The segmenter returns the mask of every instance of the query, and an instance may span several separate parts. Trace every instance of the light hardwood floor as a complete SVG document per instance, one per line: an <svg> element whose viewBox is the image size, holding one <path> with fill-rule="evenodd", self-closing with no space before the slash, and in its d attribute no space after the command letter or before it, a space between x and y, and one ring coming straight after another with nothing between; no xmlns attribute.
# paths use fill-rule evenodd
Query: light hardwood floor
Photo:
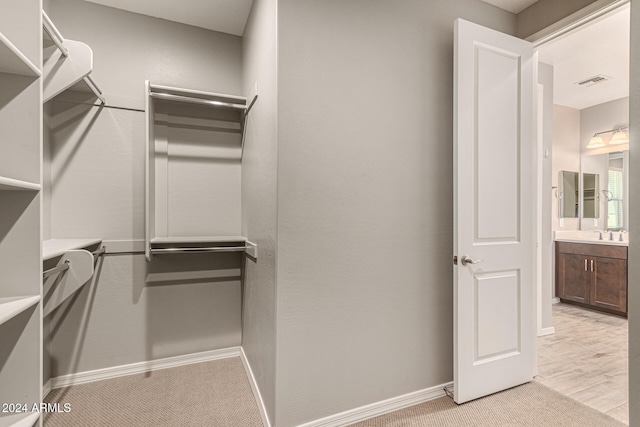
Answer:
<svg viewBox="0 0 640 427"><path fill-rule="evenodd" d="M559 392L628 424L628 334L627 319L597 312L566 304L559 303L553 306L553 324L556 330L555 334L538 338L538 359L539 363L537 381Z"/></svg>

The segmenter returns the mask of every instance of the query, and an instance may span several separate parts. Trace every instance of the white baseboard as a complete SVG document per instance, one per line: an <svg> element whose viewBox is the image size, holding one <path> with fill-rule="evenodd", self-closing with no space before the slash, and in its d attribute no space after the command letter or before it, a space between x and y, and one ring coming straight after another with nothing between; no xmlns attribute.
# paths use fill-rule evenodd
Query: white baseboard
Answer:
<svg viewBox="0 0 640 427"><path fill-rule="evenodd" d="M541 328L538 332L538 337L555 334L555 327L549 327L545 328Z"/></svg>
<svg viewBox="0 0 640 427"><path fill-rule="evenodd" d="M210 361L232 357L239 357L241 354L241 347L232 347L224 349L215 350L155 360L147 361L84 372L57 377L50 379L50 389L54 389L74 385L109 379L163 369Z"/></svg>
<svg viewBox="0 0 640 427"><path fill-rule="evenodd" d="M245 353L242 347L240 349L240 357L244 367L252 389L256 402L258 406L264 427L271 427L271 426L267 411L258 386L253 373L250 365Z"/></svg>
<svg viewBox="0 0 640 427"><path fill-rule="evenodd" d="M552 299L552 304L556 304L560 303L560 298L556 297Z"/></svg>
<svg viewBox="0 0 640 427"><path fill-rule="evenodd" d="M247 358L241 346L225 349L215 350L198 353L130 364L56 377L49 380L43 387L43 398L53 389L147 372L232 357L240 357L247 375L265 427L271 427L268 415L258 386ZM304 424L298 427L335 427L344 426L445 396L444 387L451 387L454 383L450 382L367 405L336 414Z"/></svg>
<svg viewBox="0 0 640 427"><path fill-rule="evenodd" d="M297 427L338 427L348 425L411 406L422 403L442 397L446 395L444 389L453 385L451 382L410 393L367 405L303 424Z"/></svg>

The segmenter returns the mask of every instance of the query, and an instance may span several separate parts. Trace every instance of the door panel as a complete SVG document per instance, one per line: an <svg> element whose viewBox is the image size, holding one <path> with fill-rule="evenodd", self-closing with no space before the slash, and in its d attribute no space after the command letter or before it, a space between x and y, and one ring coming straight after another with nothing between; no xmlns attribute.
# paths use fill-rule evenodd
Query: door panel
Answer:
<svg viewBox="0 0 640 427"><path fill-rule="evenodd" d="M520 300L520 280L518 271L475 275L475 294L476 298L475 311L476 315L475 324L478 342L474 364L483 363L508 354L519 352L521 339L519 326L518 328L521 307Z"/></svg>
<svg viewBox="0 0 640 427"><path fill-rule="evenodd" d="M477 45L475 54L477 77L475 114L477 130L473 136L475 158L474 163L474 180L477 186L476 192L480 195L474 205L476 238L475 242L518 241L518 225L520 160L518 156L520 142L517 116L519 109L520 96L519 81L521 76L519 56L485 45ZM500 170L500 174L486 172L491 170Z"/></svg>
<svg viewBox="0 0 640 427"><path fill-rule="evenodd" d="M535 221L535 173L533 166L535 151L535 86L537 61L532 44L462 20L456 20L454 135L454 252L459 261L454 271L454 400L461 403L530 381L533 377L535 357L535 289L533 280ZM462 263L464 255L468 257L479 264Z"/></svg>

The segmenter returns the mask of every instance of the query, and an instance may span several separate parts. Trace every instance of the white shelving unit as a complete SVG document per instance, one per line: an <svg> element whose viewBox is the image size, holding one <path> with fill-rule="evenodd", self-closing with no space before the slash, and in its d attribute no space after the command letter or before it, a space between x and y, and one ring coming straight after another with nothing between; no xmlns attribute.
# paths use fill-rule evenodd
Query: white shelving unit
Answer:
<svg viewBox="0 0 640 427"><path fill-rule="evenodd" d="M244 134L247 117L257 98L257 94L249 101L246 97L150 84L147 80L146 86L147 144L145 199L146 224L145 233L145 254L149 262L152 255L200 252L244 252L253 257L257 257L257 246L238 234L240 230L240 170L243 152Z"/></svg>
<svg viewBox="0 0 640 427"><path fill-rule="evenodd" d="M88 249L98 245L103 241L100 239L52 239L43 241L43 261L64 255L67 252L80 249Z"/></svg>
<svg viewBox="0 0 640 427"><path fill-rule="evenodd" d="M42 123L41 77L42 47L40 30L42 4L41 0L5 0L0 18L0 106L0 127L2 134L0 141L0 233L3 237L0 241L0 403L25 403L30 407L41 402L42 392L42 277L41 244L41 173L42 127L37 123ZM41 425L40 412L18 414L0 413L0 426L26 426Z"/></svg>

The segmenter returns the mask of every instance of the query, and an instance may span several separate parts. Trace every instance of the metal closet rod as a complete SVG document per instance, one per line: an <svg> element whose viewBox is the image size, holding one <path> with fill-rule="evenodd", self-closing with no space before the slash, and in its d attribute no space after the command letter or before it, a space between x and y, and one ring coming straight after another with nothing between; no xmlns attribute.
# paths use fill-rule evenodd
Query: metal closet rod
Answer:
<svg viewBox="0 0 640 427"><path fill-rule="evenodd" d="M230 246L208 247L195 247L173 248L151 248L150 251L153 254L181 253L198 252L235 252L244 251L250 247L244 245L242 246Z"/></svg>
<svg viewBox="0 0 640 427"><path fill-rule="evenodd" d="M59 265L43 272L43 279L45 279L55 274L58 274L65 271L69 269L70 265L70 264L69 260L65 260L64 264Z"/></svg>
<svg viewBox="0 0 640 427"><path fill-rule="evenodd" d="M208 100L200 98L178 95L170 94L166 93L150 92L150 96L154 98L164 99L206 105L235 109L244 111L247 108L246 105L212 100Z"/></svg>

